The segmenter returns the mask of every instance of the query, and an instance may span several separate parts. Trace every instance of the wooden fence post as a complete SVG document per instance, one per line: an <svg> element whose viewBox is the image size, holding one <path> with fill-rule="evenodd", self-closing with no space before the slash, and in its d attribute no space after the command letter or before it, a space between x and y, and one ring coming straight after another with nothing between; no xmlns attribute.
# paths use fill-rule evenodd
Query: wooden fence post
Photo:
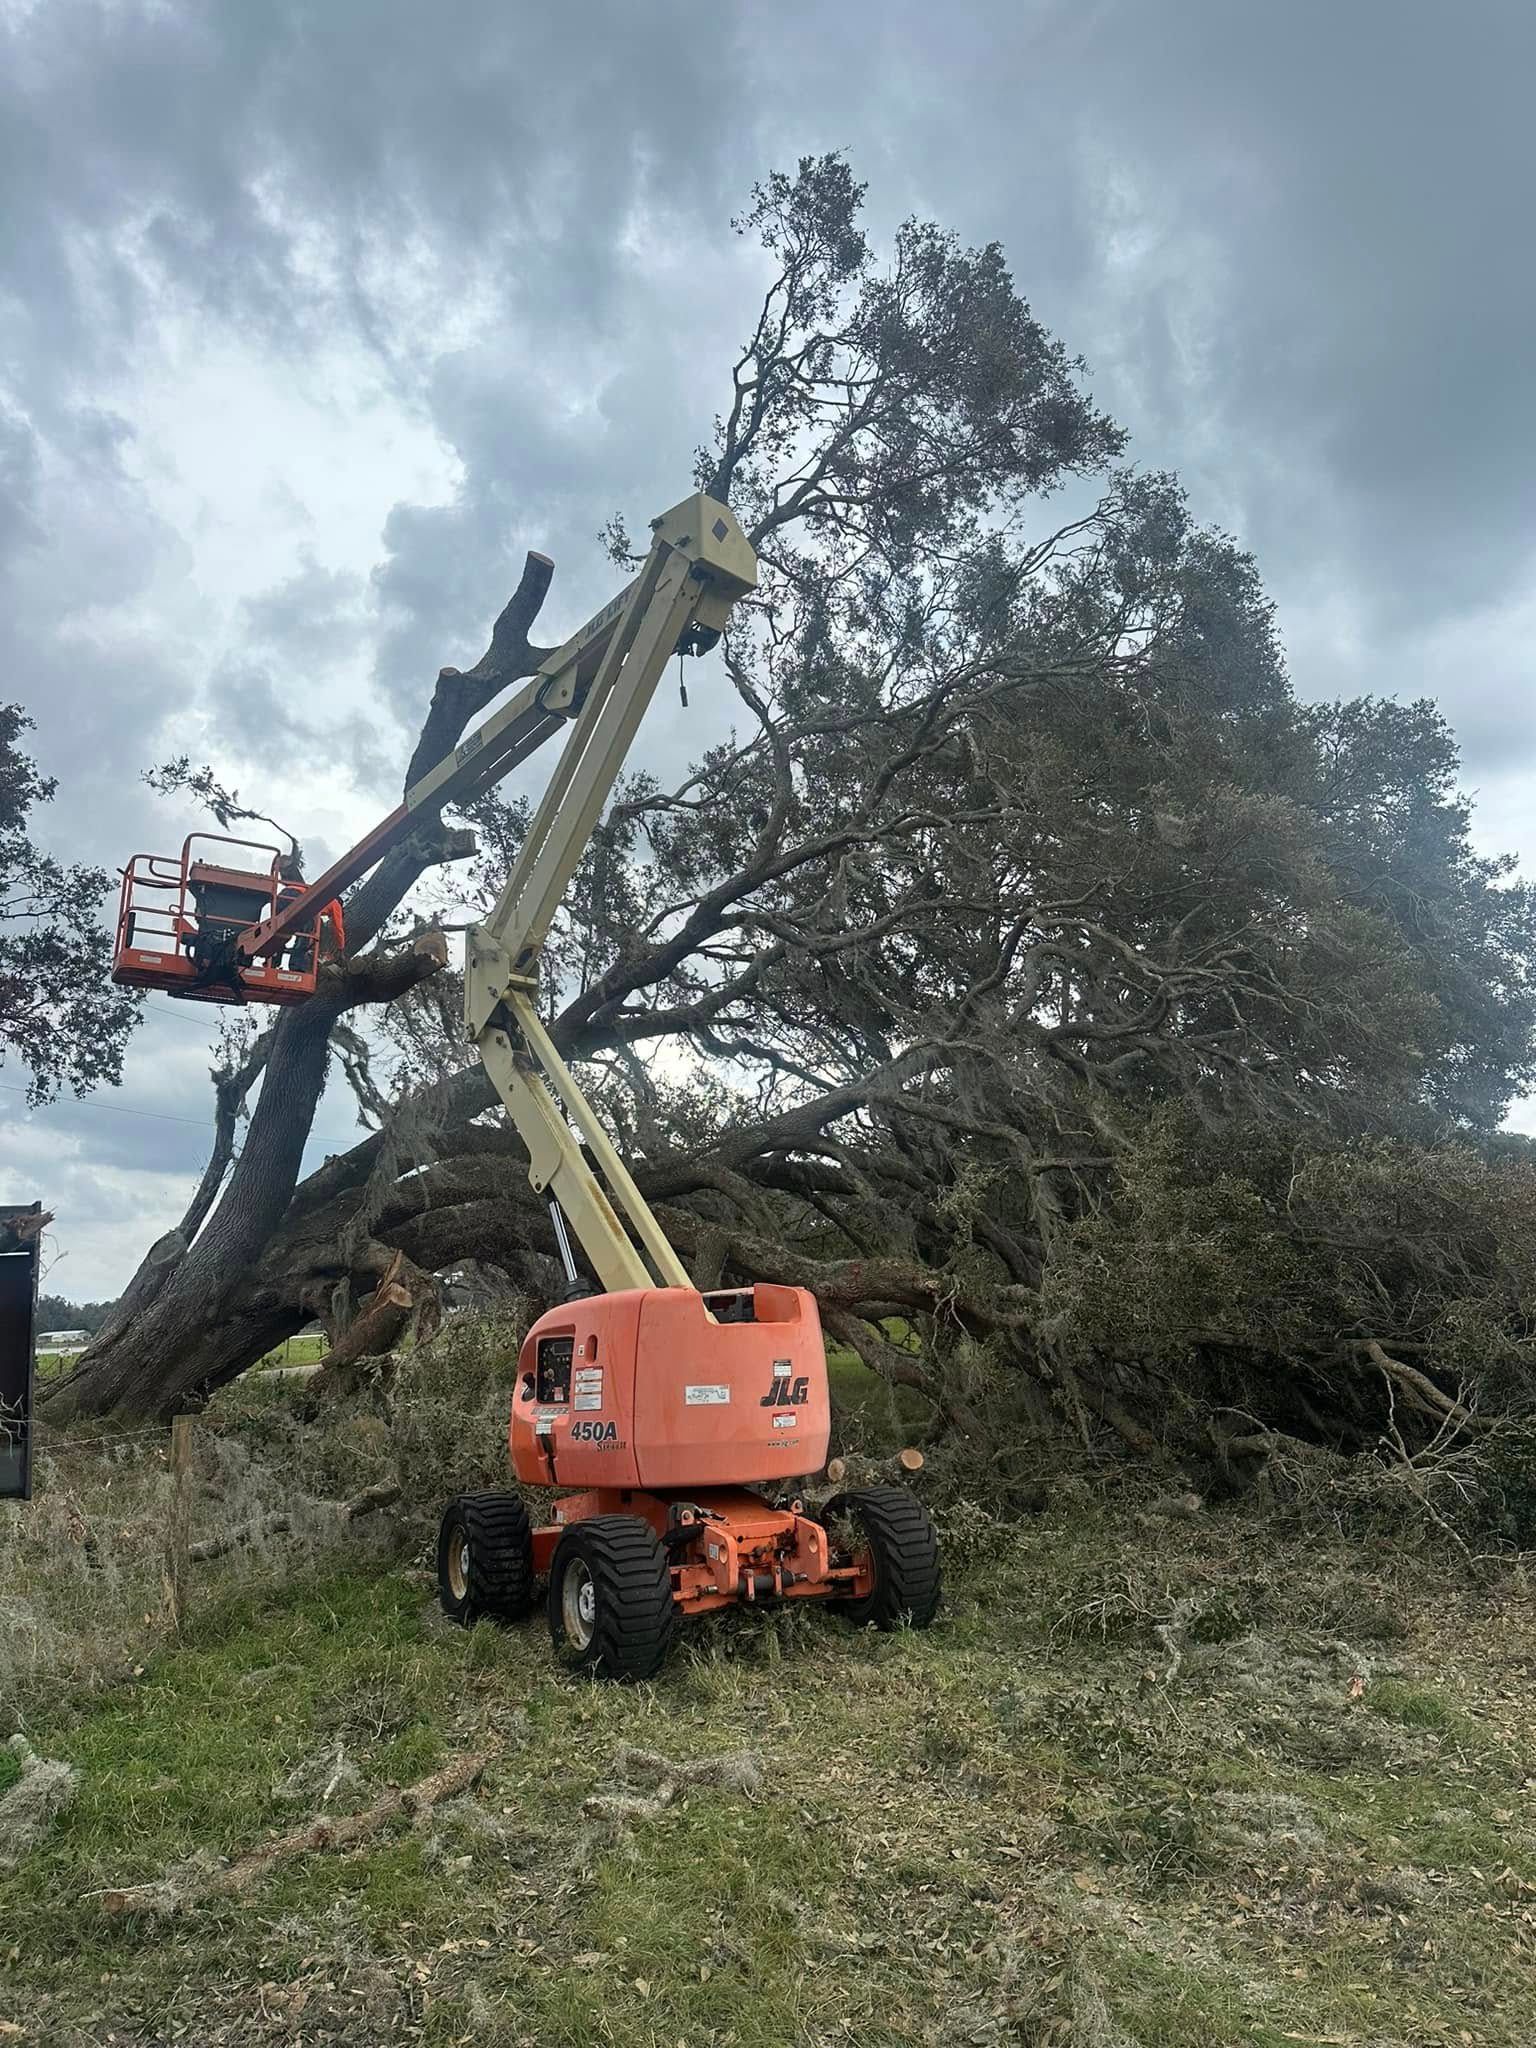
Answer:
<svg viewBox="0 0 1536 2048"><path fill-rule="evenodd" d="M195 1418L190 1413L173 1416L171 1428L170 1468L173 1482L173 1496L170 1519L169 1579L173 1625L179 1630L182 1622L187 1572Z"/></svg>

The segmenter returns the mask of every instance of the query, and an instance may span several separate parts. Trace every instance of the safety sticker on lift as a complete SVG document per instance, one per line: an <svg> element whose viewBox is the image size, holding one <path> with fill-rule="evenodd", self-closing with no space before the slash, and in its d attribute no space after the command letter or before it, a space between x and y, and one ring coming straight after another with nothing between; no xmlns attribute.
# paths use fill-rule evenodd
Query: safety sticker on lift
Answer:
<svg viewBox="0 0 1536 2048"><path fill-rule="evenodd" d="M574 1397L573 1406L576 1411L599 1411L603 1405L603 1368L590 1367L577 1367L574 1375L573 1388Z"/></svg>

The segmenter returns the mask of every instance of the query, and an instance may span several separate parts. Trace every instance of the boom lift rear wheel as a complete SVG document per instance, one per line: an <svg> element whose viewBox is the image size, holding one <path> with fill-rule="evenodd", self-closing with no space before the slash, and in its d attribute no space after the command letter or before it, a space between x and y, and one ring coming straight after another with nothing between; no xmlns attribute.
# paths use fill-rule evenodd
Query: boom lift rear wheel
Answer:
<svg viewBox="0 0 1536 2048"><path fill-rule="evenodd" d="M526 1508L517 1494L503 1491L459 1496L444 1511L438 1543L438 1577L440 1602L447 1617L468 1627L483 1617L506 1622L524 1619L533 1604L534 1572L531 1528Z"/></svg>
<svg viewBox="0 0 1536 2048"><path fill-rule="evenodd" d="M596 1515L572 1524L561 1537L551 1564L548 1613L557 1655L569 1669L612 1680L635 1682L654 1678L666 1658L677 1618L670 1570L662 1545L649 1525L633 1515Z"/></svg>
<svg viewBox="0 0 1536 2048"><path fill-rule="evenodd" d="M887 1486L846 1492L829 1501L819 1517L825 1527L844 1520L856 1529L873 1568L873 1585L867 1596L838 1603L838 1611L858 1625L872 1623L885 1632L901 1627L926 1628L936 1616L943 1590L937 1540L927 1510L917 1496L903 1487Z"/></svg>

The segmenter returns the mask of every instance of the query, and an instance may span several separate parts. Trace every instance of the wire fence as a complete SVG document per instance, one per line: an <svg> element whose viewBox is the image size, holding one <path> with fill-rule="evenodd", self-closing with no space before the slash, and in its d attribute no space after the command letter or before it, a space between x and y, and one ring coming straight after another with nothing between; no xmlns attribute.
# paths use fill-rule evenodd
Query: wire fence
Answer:
<svg viewBox="0 0 1536 2048"><path fill-rule="evenodd" d="M51 1452L77 1448L97 1449L133 1441L143 1441L153 1437L169 1440L169 1425L158 1425L152 1428L98 1433L60 1438L40 1432L36 1441L38 1451Z"/></svg>
<svg viewBox="0 0 1536 2048"><path fill-rule="evenodd" d="M173 1421L123 1430L106 1430L62 1437L51 1435L43 1424L35 1439L36 1448L41 1454L73 1449L96 1450L119 1444L157 1439L168 1446L173 1432ZM239 1418L198 1414L193 1418L199 1431L220 1432L235 1426Z"/></svg>

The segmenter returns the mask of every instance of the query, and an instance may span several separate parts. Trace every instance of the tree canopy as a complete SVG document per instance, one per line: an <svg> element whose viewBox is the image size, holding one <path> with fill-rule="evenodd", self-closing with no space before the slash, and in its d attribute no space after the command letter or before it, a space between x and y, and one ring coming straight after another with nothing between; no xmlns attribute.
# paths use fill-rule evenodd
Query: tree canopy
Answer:
<svg viewBox="0 0 1536 2048"><path fill-rule="evenodd" d="M33 725L20 706L0 704L0 1066L12 1055L28 1073L28 1098L34 1105L53 1100L63 1088L81 1096L100 1084L120 1081L126 1044L138 1018L139 997L110 986L111 936L101 923L101 910L112 880L100 867L62 862L41 850L31 838L30 815L35 806L53 801L58 782L41 775L19 741Z"/></svg>
<svg viewBox="0 0 1536 2048"><path fill-rule="evenodd" d="M52 1293L39 1293L36 1304L35 1327L39 1332L72 1329L80 1329L93 1334L105 1324L113 1305L109 1302L77 1302Z"/></svg>

